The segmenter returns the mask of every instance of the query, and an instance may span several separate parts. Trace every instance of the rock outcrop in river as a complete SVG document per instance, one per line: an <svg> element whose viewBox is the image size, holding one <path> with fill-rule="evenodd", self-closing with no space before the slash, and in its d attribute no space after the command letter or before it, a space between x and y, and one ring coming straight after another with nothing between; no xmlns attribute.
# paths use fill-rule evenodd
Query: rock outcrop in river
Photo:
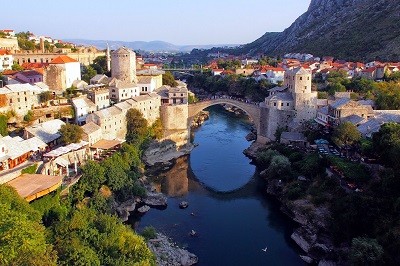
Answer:
<svg viewBox="0 0 400 266"><path fill-rule="evenodd" d="M157 233L157 237L148 241L148 246L153 252L156 256L157 265L162 266L187 266L197 264L198 260L197 256L191 253L186 250L179 247L170 241L167 236L163 235L164 234Z"/></svg>

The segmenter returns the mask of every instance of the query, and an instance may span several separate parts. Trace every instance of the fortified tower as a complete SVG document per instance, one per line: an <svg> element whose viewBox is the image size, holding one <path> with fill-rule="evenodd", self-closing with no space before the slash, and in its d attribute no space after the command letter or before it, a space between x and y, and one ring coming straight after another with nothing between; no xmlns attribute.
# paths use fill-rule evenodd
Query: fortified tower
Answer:
<svg viewBox="0 0 400 266"><path fill-rule="evenodd" d="M122 47L111 53L111 76L116 78L124 82L129 83L137 83L136 68L136 54L131 50L125 47Z"/></svg>
<svg viewBox="0 0 400 266"><path fill-rule="evenodd" d="M292 95L295 113L294 122L302 122L316 118L317 104L317 92L311 92L312 82L312 76L311 71L305 69L301 67L292 70L286 71L285 75L284 84Z"/></svg>

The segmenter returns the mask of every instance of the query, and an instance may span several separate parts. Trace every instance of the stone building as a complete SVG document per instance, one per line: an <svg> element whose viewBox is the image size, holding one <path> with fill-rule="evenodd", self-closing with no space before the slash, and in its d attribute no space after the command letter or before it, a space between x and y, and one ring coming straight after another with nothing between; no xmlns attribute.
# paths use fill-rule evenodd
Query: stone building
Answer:
<svg viewBox="0 0 400 266"><path fill-rule="evenodd" d="M75 52L71 52L70 49L52 53L39 51L21 51L13 53L14 58L17 63L21 65L24 63L49 63L55 58L59 57L60 55L69 57L79 62L83 65L88 65L92 64L94 59L100 56L106 56L105 52L100 51L93 47L86 48L80 48Z"/></svg>
<svg viewBox="0 0 400 266"><path fill-rule="evenodd" d="M53 59L45 70L44 81L49 86L51 90L60 91L64 91L68 88L70 88L75 80L81 80L81 71L79 62L65 55L61 55Z"/></svg>
<svg viewBox="0 0 400 266"><path fill-rule="evenodd" d="M282 128L291 131L299 130L300 126L306 121L312 120L316 117L317 107L317 92L311 92L311 71L301 67L285 71L285 74L283 87L278 87L271 90L270 95L266 98L264 102L260 104L262 118L261 123L262 131L265 132L266 138L270 140L275 140L275 134L278 128Z"/></svg>
<svg viewBox="0 0 400 266"><path fill-rule="evenodd" d="M97 87L89 89L87 95L90 100L94 103L96 107L96 111L102 109L109 107L110 105L109 89L103 86L101 87Z"/></svg>
<svg viewBox="0 0 400 266"><path fill-rule="evenodd" d="M116 78L126 83L137 83L136 68L136 53L126 47L122 47L112 52L111 53L111 74L112 78Z"/></svg>
<svg viewBox="0 0 400 266"><path fill-rule="evenodd" d="M165 71L152 69L144 69L142 70L138 70L137 72L137 76L140 77L152 77L152 78L155 82L155 89L157 89L161 87L163 85L162 80L162 75L165 74Z"/></svg>
<svg viewBox="0 0 400 266"><path fill-rule="evenodd" d="M114 78L108 83L109 89L110 100L116 103L135 97L140 95L140 93L139 89L135 83L122 81L116 78Z"/></svg>
<svg viewBox="0 0 400 266"><path fill-rule="evenodd" d="M358 118L362 120L367 119L373 117L374 113L373 109L372 109L371 105L364 105L355 101L346 98L342 98L335 101L328 106L328 116L329 122L328 120L329 125L335 126L343 122L347 118L352 117L352 120Z"/></svg>
<svg viewBox="0 0 400 266"><path fill-rule="evenodd" d="M83 129L82 139L83 141L87 141L89 144L89 146L91 146L102 139L102 132L100 126L92 122L90 122L80 127Z"/></svg>
<svg viewBox="0 0 400 266"><path fill-rule="evenodd" d="M101 129L103 138L108 140L119 139L125 139L126 131L126 114L129 109L136 109L140 111L145 119L151 124L160 117L161 97L154 93L142 95L118 103L113 106L95 112L87 116L86 123L92 122L98 125Z"/></svg>
<svg viewBox="0 0 400 266"><path fill-rule="evenodd" d="M26 83L24 84L17 84L7 85L0 89L0 112L4 113L10 111L14 111L19 116L23 116L27 114L29 110L31 110L39 105L39 95L43 92L48 90L39 86Z"/></svg>

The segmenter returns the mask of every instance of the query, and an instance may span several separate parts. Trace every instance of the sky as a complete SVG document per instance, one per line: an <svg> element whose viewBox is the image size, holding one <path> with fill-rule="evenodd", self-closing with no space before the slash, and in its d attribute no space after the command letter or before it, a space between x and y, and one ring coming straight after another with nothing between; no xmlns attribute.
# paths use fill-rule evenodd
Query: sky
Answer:
<svg viewBox="0 0 400 266"><path fill-rule="evenodd" d="M266 32L282 31L293 23L295 19L307 10L311 0L176 0L70 0L66 1L44 0L35 1L27 0L19 0L17 4L7 5L7 12L2 12L0 19L0 28L13 29L17 32L24 31L30 31L39 36L44 35L59 39L80 39L126 41L146 41L161 40L178 45L229 44L243 44L251 42L260 37Z"/></svg>

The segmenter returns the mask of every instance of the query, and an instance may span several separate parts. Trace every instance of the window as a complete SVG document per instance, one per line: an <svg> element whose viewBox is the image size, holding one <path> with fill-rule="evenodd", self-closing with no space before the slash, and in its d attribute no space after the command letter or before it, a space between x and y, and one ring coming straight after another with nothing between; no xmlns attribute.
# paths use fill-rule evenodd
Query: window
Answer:
<svg viewBox="0 0 400 266"><path fill-rule="evenodd" d="M301 80L303 80L303 78L301 77L298 78Z"/></svg>
<svg viewBox="0 0 400 266"><path fill-rule="evenodd" d="M287 102L287 106L290 106L289 102L288 104Z"/></svg>
<svg viewBox="0 0 400 266"><path fill-rule="evenodd" d="M285 103L281 103L281 106L285 105L283 104Z"/></svg>
<svg viewBox="0 0 400 266"><path fill-rule="evenodd" d="M274 106L276 106L276 102L274 102Z"/></svg>
<svg viewBox="0 0 400 266"><path fill-rule="evenodd" d="M307 86L306 85L304 89L307 90Z"/></svg>
<svg viewBox="0 0 400 266"><path fill-rule="evenodd" d="M12 103L12 99L10 99L10 105Z"/></svg>

